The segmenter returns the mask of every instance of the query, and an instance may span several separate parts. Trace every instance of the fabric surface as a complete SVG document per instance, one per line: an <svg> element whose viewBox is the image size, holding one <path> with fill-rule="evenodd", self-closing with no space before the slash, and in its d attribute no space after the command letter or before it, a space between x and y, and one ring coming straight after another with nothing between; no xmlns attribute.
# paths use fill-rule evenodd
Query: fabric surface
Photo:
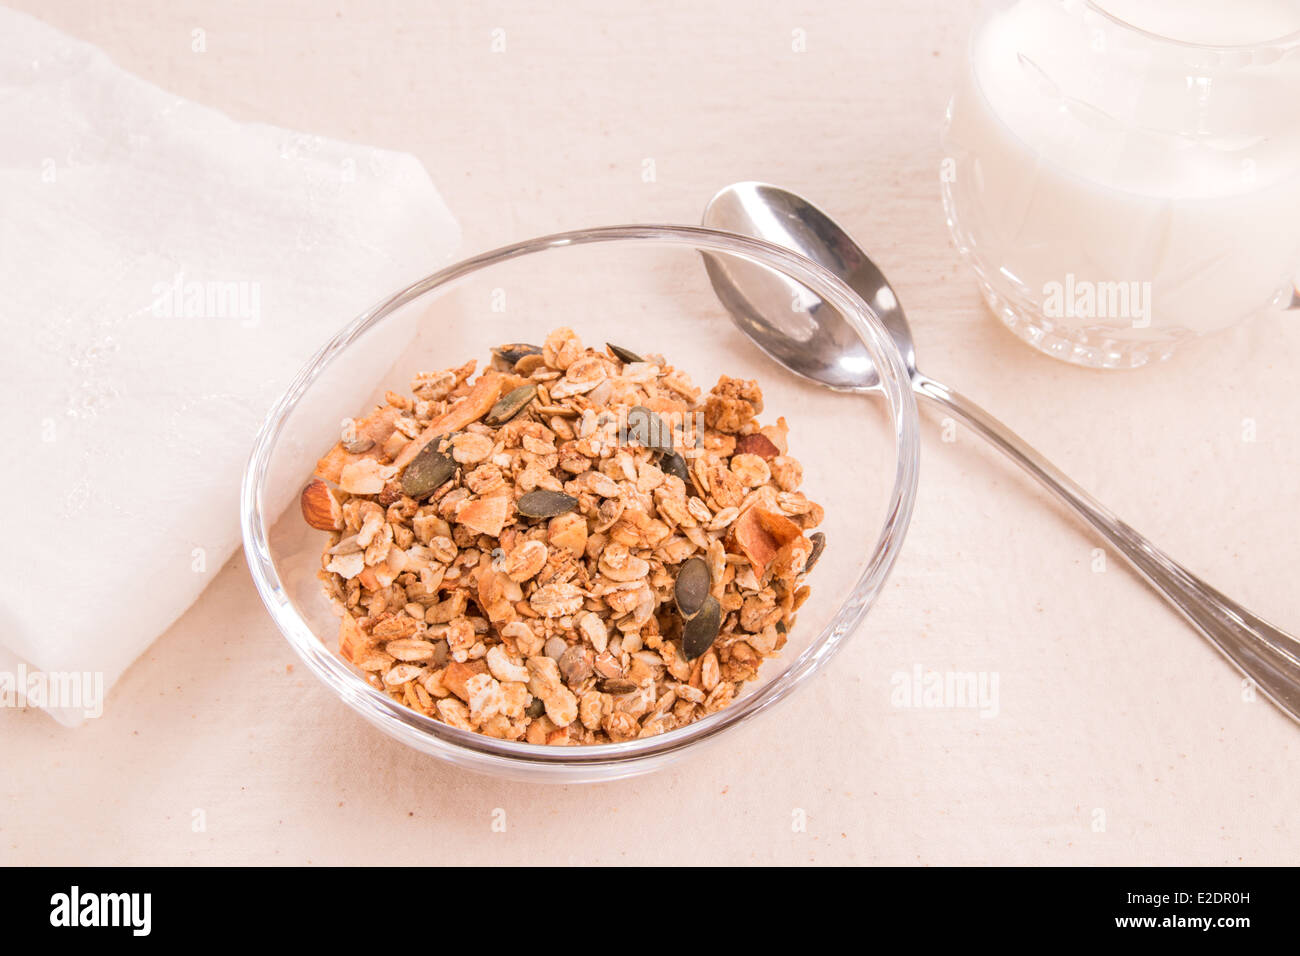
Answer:
<svg viewBox="0 0 1300 956"><path fill-rule="evenodd" d="M7 514L7 535L17 546L0 549L0 672L91 673L105 688L191 603L238 545L238 487L251 439L268 407L299 366L345 321L401 285L436 268L458 242L458 228L421 164L409 155L355 146L259 124L243 124L135 78L98 51L22 14L0 8L0 328L8 345L0 355L0 431L24 450L0 478L6 499L32 502ZM96 702L49 697L59 719L76 723Z"/></svg>

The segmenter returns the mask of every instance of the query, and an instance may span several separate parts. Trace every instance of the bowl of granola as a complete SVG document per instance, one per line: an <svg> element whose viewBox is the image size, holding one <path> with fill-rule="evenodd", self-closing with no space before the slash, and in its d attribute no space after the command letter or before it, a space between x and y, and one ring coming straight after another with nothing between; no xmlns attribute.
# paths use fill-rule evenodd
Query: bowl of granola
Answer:
<svg viewBox="0 0 1300 956"><path fill-rule="evenodd" d="M542 237L470 258L410 285L351 322L302 370L259 432L244 479L241 514L249 570L272 617L305 664L351 707L392 737L459 766L520 779L577 782L623 777L656 769L766 711L820 671L863 620L899 554L917 481L917 412L901 361L884 327L860 298L817 264L761 241L695 227L616 226ZM790 375L751 345L713 297L700 253L770 269L848 316L880 372L884 401L832 393Z"/></svg>

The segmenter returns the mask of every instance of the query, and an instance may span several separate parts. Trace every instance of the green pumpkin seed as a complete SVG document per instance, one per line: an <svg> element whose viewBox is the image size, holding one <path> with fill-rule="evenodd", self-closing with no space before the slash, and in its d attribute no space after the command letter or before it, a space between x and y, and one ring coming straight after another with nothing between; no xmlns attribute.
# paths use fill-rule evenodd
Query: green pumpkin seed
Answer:
<svg viewBox="0 0 1300 956"><path fill-rule="evenodd" d="M526 407L535 397L537 393L536 385L528 384L512 390L495 403L484 418L487 425L497 426L503 424L511 419Z"/></svg>
<svg viewBox="0 0 1300 956"><path fill-rule="evenodd" d="M528 517L537 518L548 518L569 512L577 506L578 500L574 497L558 492L542 489L537 489L522 496L516 504L518 512Z"/></svg>
<svg viewBox="0 0 1300 956"><path fill-rule="evenodd" d="M679 478L684 482L689 482L689 470L684 458L675 451L671 451L662 457L658 465L663 472Z"/></svg>
<svg viewBox="0 0 1300 956"><path fill-rule="evenodd" d="M635 406L627 413L627 438L655 451L658 455L666 455L673 452L672 432L668 425L654 412L643 406Z"/></svg>
<svg viewBox="0 0 1300 956"><path fill-rule="evenodd" d="M622 347L607 342L605 347L616 357L625 364L638 363L644 362L643 358L634 352Z"/></svg>
<svg viewBox="0 0 1300 956"><path fill-rule="evenodd" d="M719 633L722 617L721 606L717 599L709 595L697 614L686 621L683 629L682 646L683 657L688 661L699 657L709 649Z"/></svg>
<svg viewBox="0 0 1300 956"><path fill-rule="evenodd" d="M545 705L543 699L535 697L529 704L526 709L526 715L531 718L536 719L542 716L545 711Z"/></svg>
<svg viewBox="0 0 1300 956"><path fill-rule="evenodd" d="M441 438L435 438L428 443L407 466L401 478L401 486L404 493L417 500L425 498L451 478L457 469L456 462L437 450Z"/></svg>
<svg viewBox="0 0 1300 956"><path fill-rule="evenodd" d="M813 567L822 555L826 545L826 537L824 533L820 532L815 532L810 537L813 546L805 565L803 572L805 574L811 571Z"/></svg>
<svg viewBox="0 0 1300 956"><path fill-rule="evenodd" d="M684 618L688 620L694 617L702 610L711 590L711 576L707 562L702 557L696 556L684 562L677 574L674 590L674 597L677 608Z"/></svg>
<svg viewBox="0 0 1300 956"><path fill-rule="evenodd" d="M529 355L541 355L542 349L538 346L526 343L511 343L495 347L490 351L512 367L522 358Z"/></svg>

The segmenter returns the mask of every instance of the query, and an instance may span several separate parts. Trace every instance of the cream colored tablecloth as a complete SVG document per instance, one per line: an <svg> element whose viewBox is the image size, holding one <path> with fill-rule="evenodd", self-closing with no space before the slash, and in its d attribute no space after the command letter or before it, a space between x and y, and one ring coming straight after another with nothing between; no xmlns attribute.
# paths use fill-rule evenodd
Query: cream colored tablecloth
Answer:
<svg viewBox="0 0 1300 956"><path fill-rule="evenodd" d="M1112 557L1097 572L1093 541L1020 475L965 433L949 444L928 419L919 500L904 556L864 629L814 685L721 747L655 776L595 787L532 787L461 773L406 750L370 729L303 670L264 613L240 557L219 571L203 598L114 687L104 717L68 732L37 712L0 711L0 863L621 863L1295 863L1300 845L1293 786L1300 773L1300 730L1265 702L1244 700L1240 677ZM961 55L970 12L952 1L842 3L834 12L790 4L570 4L562 17L543 6L345 0L326 6L311 3L19 0L15 5L105 49L128 70L231 115L412 152L425 162L463 227L467 252L557 229L622 221L694 221L717 186L746 177L778 182L810 195L850 227L891 277L911 315L925 368L984 403L1175 556L1268 618L1300 628L1297 472L1300 468L1300 318L1263 319L1148 371L1112 375L1068 368L1023 348L987 314L947 238L939 200L939 124ZM893 676L916 668L997 673L998 714L892 706Z"/></svg>

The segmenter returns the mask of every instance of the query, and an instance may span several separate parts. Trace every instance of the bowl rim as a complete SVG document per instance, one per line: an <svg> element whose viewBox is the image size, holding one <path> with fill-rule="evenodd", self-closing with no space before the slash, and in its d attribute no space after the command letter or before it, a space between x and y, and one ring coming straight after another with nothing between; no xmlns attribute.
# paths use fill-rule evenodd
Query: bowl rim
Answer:
<svg viewBox="0 0 1300 956"><path fill-rule="evenodd" d="M624 773L636 773L635 764L654 764L774 706L821 669L857 629L885 583L901 549L915 501L919 461L919 419L908 375L892 337L868 304L844 282L818 263L764 240L697 226L628 224L553 233L503 246L459 261L414 282L352 319L309 359L266 415L248 458L241 489L241 529L246 559L259 596L282 634L309 669L361 715L391 735L427 753L476 769L509 773L526 767L542 772L623 768ZM559 747L501 740L470 731L463 731L414 711L367 684L298 614L284 588L269 549L268 532L283 513L266 514L263 488L272 454L287 419L316 378L355 341L401 307L437 289L449 287L481 270L529 255L567 247L620 242L635 245L669 245L731 255L780 271L813 289L853 325L877 365L894 432L897 461L885 519L869 561L845 601L809 645L778 677L712 715L658 735L620 743Z"/></svg>

